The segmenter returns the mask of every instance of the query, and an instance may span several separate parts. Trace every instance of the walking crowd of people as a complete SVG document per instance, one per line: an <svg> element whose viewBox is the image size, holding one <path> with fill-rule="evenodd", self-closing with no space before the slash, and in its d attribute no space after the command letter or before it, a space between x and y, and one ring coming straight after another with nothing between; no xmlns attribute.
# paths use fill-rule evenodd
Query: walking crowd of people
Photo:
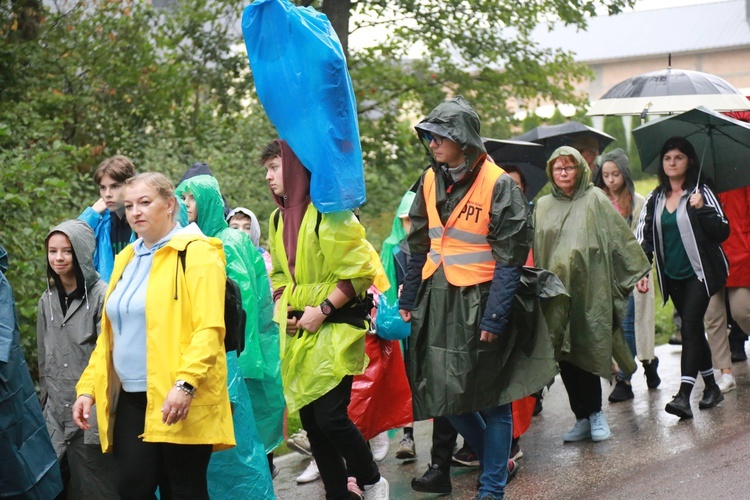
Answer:
<svg viewBox="0 0 750 500"><path fill-rule="evenodd" d="M286 415L298 413L303 429L286 435L289 448L313 457L298 483L322 479L327 499L388 499L390 489L377 464L388 454L388 430L403 429L395 458L409 461L417 456L412 422L433 419L429 469L411 482L416 493L451 493L451 464L478 466L476 499L502 499L523 455L519 440L542 407L542 393L560 373L574 418L562 442L605 441L612 435L602 404L602 379L612 381L611 404L634 399L631 381L639 359L650 390L661 385L654 343L655 282L665 303L671 300L681 321L681 377L679 391L664 410L684 420L693 417L690 396L700 374L705 386L698 409L715 408L736 385L730 364L744 353L744 332L750 332L750 187L716 194L707 178L700 176L700 161L690 140L673 136L661 148L658 185L645 199L635 192L628 156L618 148L595 160L601 151L589 141L556 148L545 164L550 193L529 203L523 171L489 157L480 134L480 118L468 101L460 96L442 102L414 128L430 162L403 197L379 257L354 211L322 213L311 201L309 171L286 140L269 141L258 158L276 208L268 219L268 248L262 248L259 220L249 208L228 206L208 165L195 163L176 185L160 172L139 172L124 155L105 159L93 173L101 198L74 220L62 220L45 238L46 285L38 304L39 404L21 352L12 292L6 279L7 253L0 246L0 378L3 382L3 432L18 434L1 448L3 497L39 499L67 498L140 499L274 498L274 451L285 439ZM728 325L743 338L738 348L729 344Z"/></svg>

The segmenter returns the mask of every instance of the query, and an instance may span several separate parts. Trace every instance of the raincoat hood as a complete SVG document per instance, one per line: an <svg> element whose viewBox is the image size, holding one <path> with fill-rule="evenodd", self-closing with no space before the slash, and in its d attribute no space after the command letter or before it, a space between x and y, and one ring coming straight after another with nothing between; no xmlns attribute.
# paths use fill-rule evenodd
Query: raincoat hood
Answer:
<svg viewBox="0 0 750 500"><path fill-rule="evenodd" d="M425 132L431 132L450 139L459 144L462 148L470 166L473 167L482 156L487 154L480 133L480 118L472 106L463 96L457 96L438 105L425 119L415 126L421 140ZM429 144L425 145L429 152Z"/></svg>
<svg viewBox="0 0 750 500"><path fill-rule="evenodd" d="M386 275L391 286L386 293L389 300L393 303L397 299L398 290L393 251L407 235L401 220L404 217L408 217L409 211L416 195L414 191L408 191L402 198L397 210L392 225L392 230L390 234L384 241L382 245L380 259Z"/></svg>
<svg viewBox="0 0 750 500"><path fill-rule="evenodd" d="M591 180L591 172L586 161L577 150L569 146L562 146L555 150L550 157L547 163L546 173L549 180L552 194L556 199L576 199L581 197L587 191L593 187ZM578 168L576 172L576 180L573 193L569 196L555 184L552 172L552 166L557 158L564 155L569 156L573 156L577 162Z"/></svg>
<svg viewBox="0 0 750 500"><path fill-rule="evenodd" d="M45 241L45 250L48 246L50 237L55 233L61 233L67 236L71 243L73 250L77 269L76 273L78 277L83 279L83 283L79 282L79 286L83 285L88 289L96 283L99 279L99 275L94 266L93 256L96 243L94 233L90 226L81 220L74 219L72 220L67 220L56 226L47 234ZM47 276L52 279L57 277L47 260Z"/></svg>
<svg viewBox="0 0 750 500"><path fill-rule="evenodd" d="M176 196L180 197L187 192L192 194L195 200L197 209L197 218L196 223L205 236L214 237L223 229L229 227L224 217L224 204L218 182L214 177L207 175L198 175L185 180L178 185L175 192Z"/></svg>
<svg viewBox="0 0 750 500"><path fill-rule="evenodd" d="M244 215L251 219L251 223L250 232L249 236L255 246L259 248L259 244L261 233L261 229L256 215L250 210L244 207L236 207L229 212L225 218L228 224L232 217L239 213Z"/></svg>
<svg viewBox="0 0 750 500"><path fill-rule="evenodd" d="M622 148L618 148L611 151L602 157L601 162L602 167L608 161L615 163L623 178L625 183L625 187L631 196L631 218L635 215L633 212L635 208L635 190L628 156ZM600 188L606 192L606 186L603 177L602 168L600 167L595 184Z"/></svg>

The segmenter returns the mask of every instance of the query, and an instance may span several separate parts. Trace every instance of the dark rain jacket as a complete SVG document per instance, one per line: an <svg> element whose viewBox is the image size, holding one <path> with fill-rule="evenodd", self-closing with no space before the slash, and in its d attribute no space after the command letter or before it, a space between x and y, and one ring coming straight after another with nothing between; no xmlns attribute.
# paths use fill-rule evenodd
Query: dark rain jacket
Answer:
<svg viewBox="0 0 750 500"><path fill-rule="evenodd" d="M208 175L198 175L181 182L176 191L177 197L189 191L195 199L197 210L197 225L206 236L215 237L222 241L225 254L227 276L237 282L241 290L243 307L247 315L245 338L245 347L238 360L242 375L246 379L256 424L266 452L272 451L283 440L283 415L285 404L281 382L278 327L273 321L273 305L263 258L248 236L241 231L229 228L224 217L224 204L217 179ZM235 436L242 439L241 433L235 430ZM230 398L234 401L237 395L230 393Z"/></svg>
<svg viewBox="0 0 750 500"><path fill-rule="evenodd" d="M495 407L529 395L544 386L555 373L548 318L539 314L539 296L549 297L549 306L568 300L564 289L555 277L543 271L530 271L522 276L521 267L527 258L531 236L526 200L514 181L508 175L500 175L494 187L488 240L497 263L493 281L460 288L448 283L442 266L429 278L422 283L421 270L430 247L427 210L421 178L410 214L412 227L408 240L412 254L401 298L401 308L412 311L411 358L409 375L412 384L415 419L458 414ZM442 165L431 165L435 172L437 210L444 223L472 185L486 156L479 132L479 118L466 100L459 97L441 104L416 128L420 132L429 131L447 137L461 145L471 169L464 178L455 183ZM479 341L482 329L498 334L500 338L491 343Z"/></svg>
<svg viewBox="0 0 750 500"><path fill-rule="evenodd" d="M56 497L62 489L62 482L57 458L48 433L30 374L20 344L20 334L12 289L5 275L8 269L7 251L0 245L0 437L0 497L14 497L32 500L48 500Z"/></svg>
<svg viewBox="0 0 750 500"><path fill-rule="evenodd" d="M83 432L84 444L99 445L99 435L95 417L96 405L92 409L92 428L84 432L73 422L72 407L77 397L75 387L88 363L99 335L102 310L107 284L102 280L94 267L93 255L96 243L93 230L84 222L79 220L68 220L53 228L47 235L46 242L55 233L65 234L71 243L83 283L79 283L79 289L83 287L83 293L76 295L67 307L67 311L64 315L59 298L60 289L58 284L49 285L54 273L47 262L47 275L48 287L38 302L37 327L37 337L41 398L48 429L58 456L65 454L67 443Z"/></svg>
<svg viewBox="0 0 750 500"><path fill-rule="evenodd" d="M689 205L688 199L694 190L694 186L684 190L676 210L676 217L682 241L696 276L705 286L707 295L711 296L725 286L730 266L720 244L729 237L730 231L729 224L722 210L721 205L712 190L706 184L700 184L699 188L704 200L704 207L696 209ZM671 294L665 279L664 268L664 252L662 246L661 216L666 204L666 194L662 188L658 187L648 195L644 208L641 212L636 230L636 236L648 258L652 261L655 252L658 281L665 304Z"/></svg>
<svg viewBox="0 0 750 500"><path fill-rule="evenodd" d="M613 206L606 194L591 183L591 172L582 156L573 148L564 146L555 151L548 162L547 171L552 193L539 199L534 214L534 253L535 265L553 272L561 279L571 296L570 322L564 338L556 345L558 361L566 361L603 378L611 378L611 360L613 356L625 373L635 372L635 362L624 339L621 325L626 311L627 299L637 281L649 272L650 265L626 221ZM552 165L560 155L572 155L578 162L574 191L569 197L553 182Z"/></svg>

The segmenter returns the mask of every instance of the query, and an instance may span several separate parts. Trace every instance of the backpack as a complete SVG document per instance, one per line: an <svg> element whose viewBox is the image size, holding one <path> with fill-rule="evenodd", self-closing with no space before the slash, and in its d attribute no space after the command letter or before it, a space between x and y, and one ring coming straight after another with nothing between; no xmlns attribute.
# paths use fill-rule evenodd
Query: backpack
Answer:
<svg viewBox="0 0 750 500"><path fill-rule="evenodd" d="M225 288L225 305L224 309L225 333L224 343L226 352L236 351L238 358L245 346L245 331L247 316L242 306L242 297L241 290L238 283L227 276ZM178 256L182 264L183 274L185 270L185 263L187 247L192 241L186 245L185 249L179 251Z"/></svg>

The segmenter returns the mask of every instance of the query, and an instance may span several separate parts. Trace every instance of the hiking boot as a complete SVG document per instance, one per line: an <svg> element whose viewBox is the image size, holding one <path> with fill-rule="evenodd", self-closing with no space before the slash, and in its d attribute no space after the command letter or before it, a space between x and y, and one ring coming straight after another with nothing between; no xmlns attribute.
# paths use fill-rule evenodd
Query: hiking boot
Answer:
<svg viewBox="0 0 750 500"><path fill-rule="evenodd" d="M649 389L653 389L657 388L661 384L661 380L657 372L659 361L658 357L654 357L650 362L642 362L646 379L647 385Z"/></svg>
<svg viewBox="0 0 750 500"><path fill-rule="evenodd" d="M411 436L405 435L399 443L399 448L396 453L396 458L402 460L412 460L416 458L416 453L414 440Z"/></svg>
<svg viewBox="0 0 750 500"><path fill-rule="evenodd" d="M428 469L421 478L412 478L411 486L414 491L426 493L447 494L451 493L452 489L449 471L442 471L438 465L428 465Z"/></svg>
<svg viewBox="0 0 750 500"><path fill-rule="evenodd" d="M618 377L615 387L608 399L610 402L614 403L626 401L634 398L634 395L631 384L627 383L625 380Z"/></svg>
<svg viewBox="0 0 750 500"><path fill-rule="evenodd" d="M602 410L591 414L589 417L591 438L594 442L598 442L606 440L610 438L611 434L606 417Z"/></svg>
<svg viewBox="0 0 750 500"><path fill-rule="evenodd" d="M705 387L703 397L699 403L699 409L708 409L714 407L724 400L724 397L721 390L717 384L713 384L713 385Z"/></svg>
<svg viewBox="0 0 750 500"><path fill-rule="evenodd" d="M478 457L474 452L468 445L469 444L464 443L464 445L459 451L454 454L452 458L453 462L459 465L470 467L478 467L480 464Z"/></svg>
<svg viewBox="0 0 750 500"><path fill-rule="evenodd" d="M681 419L688 419L693 418L693 414L690 405L689 397L679 393L674 396L672 401L668 403L665 408L666 412L677 416Z"/></svg>
<svg viewBox="0 0 750 500"><path fill-rule="evenodd" d="M578 420L572 429L563 436L563 442L574 442L583 440L591 438L591 422L586 418Z"/></svg>

